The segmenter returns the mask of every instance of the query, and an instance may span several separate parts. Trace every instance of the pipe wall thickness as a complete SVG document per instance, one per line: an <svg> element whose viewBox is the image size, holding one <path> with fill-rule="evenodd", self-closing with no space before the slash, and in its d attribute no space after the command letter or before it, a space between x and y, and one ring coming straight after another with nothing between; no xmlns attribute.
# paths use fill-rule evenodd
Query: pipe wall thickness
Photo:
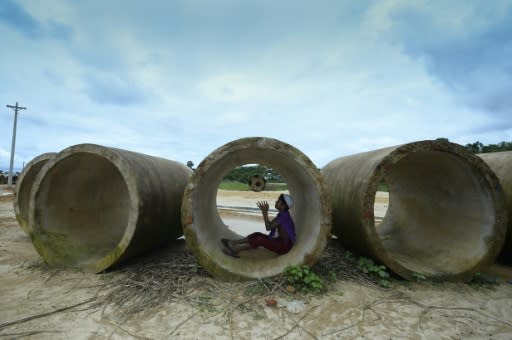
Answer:
<svg viewBox="0 0 512 340"><path fill-rule="evenodd" d="M461 145L440 141L420 141L339 158L327 164L322 171L331 199L333 215L333 234L339 237L342 243L360 254L373 257L402 277L411 280L419 273L427 277L451 280L470 280L474 273L493 263L504 241L506 226L505 200L499 180L491 169L479 158L469 153ZM374 203L378 185L383 182L387 183L389 190L389 205L382 223L376 227L374 213Z"/></svg>
<svg viewBox="0 0 512 340"><path fill-rule="evenodd" d="M512 151L507 151L503 152L499 152L479 154L479 155L485 162L496 174L500 181L503 188L506 199L506 204L508 216L508 223L505 243L498 258L499 262L506 264L512 264Z"/></svg>
<svg viewBox="0 0 512 340"><path fill-rule="evenodd" d="M15 195L13 203L16 218L21 229L28 235L32 234L32 229L29 223L29 201L35 178L45 163L56 155L56 153L44 153L32 159L24 168L17 181L15 189Z"/></svg>
<svg viewBox="0 0 512 340"><path fill-rule="evenodd" d="M29 206L29 221L33 229L32 240L36 249L48 264L58 266L74 267L89 271L100 272L129 258L159 246L182 235L180 210L184 189L192 171L182 163L129 151L92 144L79 144L63 150L47 163L35 179Z"/></svg>
<svg viewBox="0 0 512 340"><path fill-rule="evenodd" d="M322 256L331 227L329 205L325 194L325 190L319 169L302 152L290 145L275 139L258 137L240 139L226 144L214 151L201 162L191 177L184 194L182 209L182 224L187 244L203 267L213 275L219 278L232 280L269 277L279 274L289 265L307 264L312 265ZM264 164L278 172L286 181L290 194L294 197L295 205L290 211L296 225L297 241L289 253L280 256L264 249L256 249L242 252L240 258L232 258L222 253L221 238L237 239L247 236L237 234L226 226L219 215L216 204L217 193L220 182L233 168L244 164Z"/></svg>

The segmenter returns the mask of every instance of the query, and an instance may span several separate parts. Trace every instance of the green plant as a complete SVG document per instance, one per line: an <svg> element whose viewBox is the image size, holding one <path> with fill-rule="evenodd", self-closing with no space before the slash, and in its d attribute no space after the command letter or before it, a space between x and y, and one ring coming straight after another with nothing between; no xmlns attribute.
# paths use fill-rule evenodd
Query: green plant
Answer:
<svg viewBox="0 0 512 340"><path fill-rule="evenodd" d="M336 282L337 278L336 272L332 271L330 271L326 274L328 275L327 277L327 281L330 283Z"/></svg>
<svg viewBox="0 0 512 340"><path fill-rule="evenodd" d="M322 279L315 274L307 265L293 265L286 268L283 274L288 283L293 286L296 290L301 292L306 293L310 292L319 293L325 289L325 285Z"/></svg>
<svg viewBox="0 0 512 340"><path fill-rule="evenodd" d="M350 263L354 263L356 260L355 256L349 251L346 251L345 254L345 259Z"/></svg>
<svg viewBox="0 0 512 340"><path fill-rule="evenodd" d="M497 284L498 282L497 278L496 277L489 274L478 272L473 275L472 281L471 279L470 283L479 285L488 284Z"/></svg>
<svg viewBox="0 0 512 340"><path fill-rule="evenodd" d="M413 271L412 276L416 281L424 281L426 280L426 276L422 274L414 272Z"/></svg>
<svg viewBox="0 0 512 340"><path fill-rule="evenodd" d="M357 261L357 265L360 270L364 273L377 280L378 284L383 287L388 288L391 286L390 275L387 271L387 269L384 265L380 265L376 264L373 260L365 257L360 257Z"/></svg>

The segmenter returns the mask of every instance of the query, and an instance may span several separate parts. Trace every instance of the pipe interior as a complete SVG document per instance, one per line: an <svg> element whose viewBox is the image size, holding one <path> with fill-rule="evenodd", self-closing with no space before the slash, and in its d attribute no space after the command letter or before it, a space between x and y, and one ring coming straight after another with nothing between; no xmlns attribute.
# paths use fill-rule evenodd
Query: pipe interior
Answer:
<svg viewBox="0 0 512 340"><path fill-rule="evenodd" d="M218 187L223 178L234 168L241 165L258 163L272 168L282 176L288 185L289 192L294 197L294 206L290 211L296 226L297 242L289 253L283 255L279 255L262 248L241 252L241 257L235 261L226 262L225 266L230 266L232 270L248 277L272 275L281 270L290 262L290 258L295 257L306 249L311 249L319 232L321 224L321 193L305 168L301 165L290 155L268 149L244 149L230 152L217 159L204 174L196 189L196 197L202 198L193 200L194 222L198 229L197 236L203 250L208 253L219 253L220 257L222 247L220 241L222 237L237 239L247 236L239 234L228 228L223 222L218 212L216 198ZM265 232L264 225L261 221L261 232ZM269 205L273 206L274 201L269 201ZM276 199L280 194L276 192Z"/></svg>
<svg viewBox="0 0 512 340"><path fill-rule="evenodd" d="M123 236L128 220L130 208L130 199L127 185L121 173L110 161L98 155L84 152L74 154L56 162L49 170L41 183L39 190L42 194L38 197L39 203L35 207L45 207L45 209L39 209L36 216L42 234L41 238L50 254L68 263L82 264L93 263L102 258L115 248Z"/></svg>
<svg viewBox="0 0 512 340"><path fill-rule="evenodd" d="M383 180L379 185L377 192L375 196L374 205L374 222L377 229L386 216L389 204L389 193L388 184Z"/></svg>
<svg viewBox="0 0 512 340"><path fill-rule="evenodd" d="M388 254L400 264L411 271L426 274L436 274L464 272L479 262L487 251L486 239L492 237L494 221L494 207L491 192L475 169L459 158L446 152L426 151L411 153L400 160L389 169L385 179L389 186L389 207L383 221L376 229L381 241Z"/></svg>
<svg viewBox="0 0 512 340"><path fill-rule="evenodd" d="M242 202L231 199L229 193L226 193L227 196L223 200L224 205L219 203L219 194L217 194L217 208L223 223L233 232L239 235L247 235L254 232L264 232L264 223L261 213L256 204L259 201L267 200L269 204L269 217L271 218L276 216L278 212L274 205L277 198L281 193L289 193L288 189L271 191L269 188L275 183L267 183L264 190L253 191L251 186L248 182L246 187L250 190L238 192L236 199L242 195ZM287 185L287 182L279 182L278 185ZM272 195L271 199L268 195ZM228 170L231 171L236 168Z"/></svg>

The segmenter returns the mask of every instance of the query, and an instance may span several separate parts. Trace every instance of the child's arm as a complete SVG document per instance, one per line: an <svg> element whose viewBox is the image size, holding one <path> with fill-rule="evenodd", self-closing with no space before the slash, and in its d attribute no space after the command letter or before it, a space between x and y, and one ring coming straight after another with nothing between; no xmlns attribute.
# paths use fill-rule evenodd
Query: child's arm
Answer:
<svg viewBox="0 0 512 340"><path fill-rule="evenodd" d="M265 201L260 201L256 203L258 207L261 210L266 229L267 231L278 227L279 226L279 222L275 217L271 222L268 215L269 206L267 202Z"/></svg>

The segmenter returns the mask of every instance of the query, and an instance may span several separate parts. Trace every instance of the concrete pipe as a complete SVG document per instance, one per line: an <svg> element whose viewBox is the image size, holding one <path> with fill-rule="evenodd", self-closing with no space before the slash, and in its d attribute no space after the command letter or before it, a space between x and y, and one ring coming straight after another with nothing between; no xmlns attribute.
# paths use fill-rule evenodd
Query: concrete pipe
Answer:
<svg viewBox="0 0 512 340"><path fill-rule="evenodd" d="M32 240L36 249L48 264L58 266L74 267L89 271L100 272L129 258L159 246L182 235L180 209L184 190L192 170L178 162L124 150L91 144L80 144L64 149L45 165L35 180L30 201L29 221L33 229Z"/></svg>
<svg viewBox="0 0 512 340"><path fill-rule="evenodd" d="M290 145L275 139L259 137L253 137L236 140L218 148L205 158L197 168L190 180L185 191L182 207L182 224L187 244L203 267L213 275L219 278L232 280L269 277L279 274L289 265L307 264L313 265L323 253L330 230L330 211L319 169L302 152ZM294 197L295 205L290 211L296 224L297 242L287 254L279 255L263 249L256 249L242 252L240 258L232 258L222 253L221 237L235 239L245 237L232 231L223 223L216 206L216 196L219 185L223 178L234 168L241 165L255 163L262 164L271 168L280 173L287 183L290 194ZM262 232L265 226L262 221Z"/></svg>
<svg viewBox="0 0 512 340"><path fill-rule="evenodd" d="M499 152L480 154L479 155L491 169L495 172L501 183L505 194L508 217L508 222L506 238L504 245L498 259L502 263L512 265L512 151L508 151L504 152Z"/></svg>
<svg viewBox="0 0 512 340"><path fill-rule="evenodd" d="M469 153L460 145L439 141L420 141L399 146L391 147L336 159L326 165L322 172L331 197L333 216L333 231L347 247L379 261L405 279L413 279L418 273L430 278L467 281L478 271L493 263L504 241L506 226L506 216L504 195L498 179L492 170L478 157ZM374 221L374 202L378 186L384 180L389 188L389 206L382 222L377 228Z"/></svg>
<svg viewBox="0 0 512 340"><path fill-rule="evenodd" d="M22 230L28 235L30 235L32 229L29 224L29 202L32 186L33 188L34 180L45 163L57 154L55 153L44 153L32 159L24 168L17 181L15 189L15 197L13 203L16 218Z"/></svg>

